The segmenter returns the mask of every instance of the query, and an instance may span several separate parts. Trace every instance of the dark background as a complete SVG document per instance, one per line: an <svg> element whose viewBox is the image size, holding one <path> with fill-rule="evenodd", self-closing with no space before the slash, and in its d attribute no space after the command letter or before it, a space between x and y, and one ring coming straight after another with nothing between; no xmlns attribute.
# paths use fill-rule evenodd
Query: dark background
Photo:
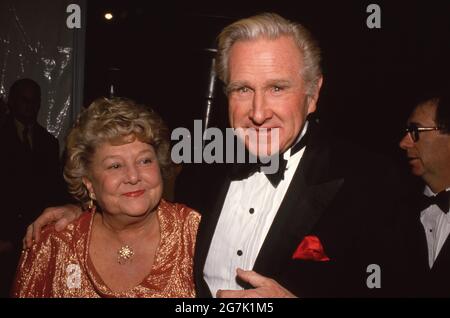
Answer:
<svg viewBox="0 0 450 318"><path fill-rule="evenodd" d="M400 159L401 155L397 145L404 129L405 120L418 94L447 81L449 72L450 6L447 1L224 1L197 2L193 1L126 1L96 0L88 2L85 97L86 105L96 97L107 94L109 84L114 83L118 94L151 105L161 114L172 129L179 126L191 127L194 119L203 119L210 55L205 49L213 47L216 35L223 27L240 18L266 11L276 12L287 18L304 24L316 36L323 51L324 84L319 101L319 111L325 126L334 133L370 149ZM226 100L219 86L214 106L214 125L221 126L226 125ZM381 6L381 29L368 29L366 8L371 2ZM113 21L107 21L102 17L107 10L114 14ZM107 71L116 67L119 71Z"/></svg>

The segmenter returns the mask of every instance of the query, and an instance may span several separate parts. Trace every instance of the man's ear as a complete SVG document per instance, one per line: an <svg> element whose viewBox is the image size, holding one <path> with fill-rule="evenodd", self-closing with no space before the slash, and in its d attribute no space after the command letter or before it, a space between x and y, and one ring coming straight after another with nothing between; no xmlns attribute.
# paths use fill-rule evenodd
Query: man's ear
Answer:
<svg viewBox="0 0 450 318"><path fill-rule="evenodd" d="M313 95L308 97L307 101L308 105L307 114L309 114L315 112L317 107L317 103L319 98L320 91L323 83L323 76L321 76L318 81L315 91Z"/></svg>

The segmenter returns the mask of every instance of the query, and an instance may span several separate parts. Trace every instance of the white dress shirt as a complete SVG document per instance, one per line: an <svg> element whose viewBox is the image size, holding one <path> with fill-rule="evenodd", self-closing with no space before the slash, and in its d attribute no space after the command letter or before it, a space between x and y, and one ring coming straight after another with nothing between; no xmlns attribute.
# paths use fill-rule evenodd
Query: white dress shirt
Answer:
<svg viewBox="0 0 450 318"><path fill-rule="evenodd" d="M204 277L214 297L219 289L239 290L243 289L236 280L236 269L252 270L260 250L290 184L305 149L305 147L290 157L290 149L283 154L284 159L288 160L283 179L275 189L263 172L256 172L246 179L231 182L209 250L204 269ZM299 139L306 133L307 125L305 125Z"/></svg>
<svg viewBox="0 0 450 318"><path fill-rule="evenodd" d="M420 219L423 225L425 230L428 248L429 267L432 268L435 261L450 232L450 214L448 210L446 214L436 205L432 205L427 208L421 212ZM430 188L426 185L424 192L425 196L431 196L435 195ZM450 188L445 189L449 190Z"/></svg>

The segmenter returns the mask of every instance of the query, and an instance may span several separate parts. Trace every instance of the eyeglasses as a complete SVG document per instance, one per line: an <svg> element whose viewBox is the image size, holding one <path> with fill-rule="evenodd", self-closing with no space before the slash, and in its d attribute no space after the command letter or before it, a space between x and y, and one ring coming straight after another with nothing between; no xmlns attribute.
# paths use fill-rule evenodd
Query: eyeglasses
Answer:
<svg viewBox="0 0 450 318"><path fill-rule="evenodd" d="M411 123L406 127L406 131L414 142L418 142L419 140L419 133L424 132L439 130L441 129L438 127L418 127L417 124L413 123Z"/></svg>

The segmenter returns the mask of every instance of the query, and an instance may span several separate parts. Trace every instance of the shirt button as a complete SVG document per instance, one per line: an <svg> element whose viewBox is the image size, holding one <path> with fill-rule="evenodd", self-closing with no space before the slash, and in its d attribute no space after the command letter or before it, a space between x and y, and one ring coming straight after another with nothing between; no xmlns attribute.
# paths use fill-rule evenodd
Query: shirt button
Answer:
<svg viewBox="0 0 450 318"><path fill-rule="evenodd" d="M238 250L237 253L238 256L242 256L243 253L242 250Z"/></svg>
<svg viewBox="0 0 450 318"><path fill-rule="evenodd" d="M250 214L253 214L254 212L254 208L250 208L249 211Z"/></svg>

